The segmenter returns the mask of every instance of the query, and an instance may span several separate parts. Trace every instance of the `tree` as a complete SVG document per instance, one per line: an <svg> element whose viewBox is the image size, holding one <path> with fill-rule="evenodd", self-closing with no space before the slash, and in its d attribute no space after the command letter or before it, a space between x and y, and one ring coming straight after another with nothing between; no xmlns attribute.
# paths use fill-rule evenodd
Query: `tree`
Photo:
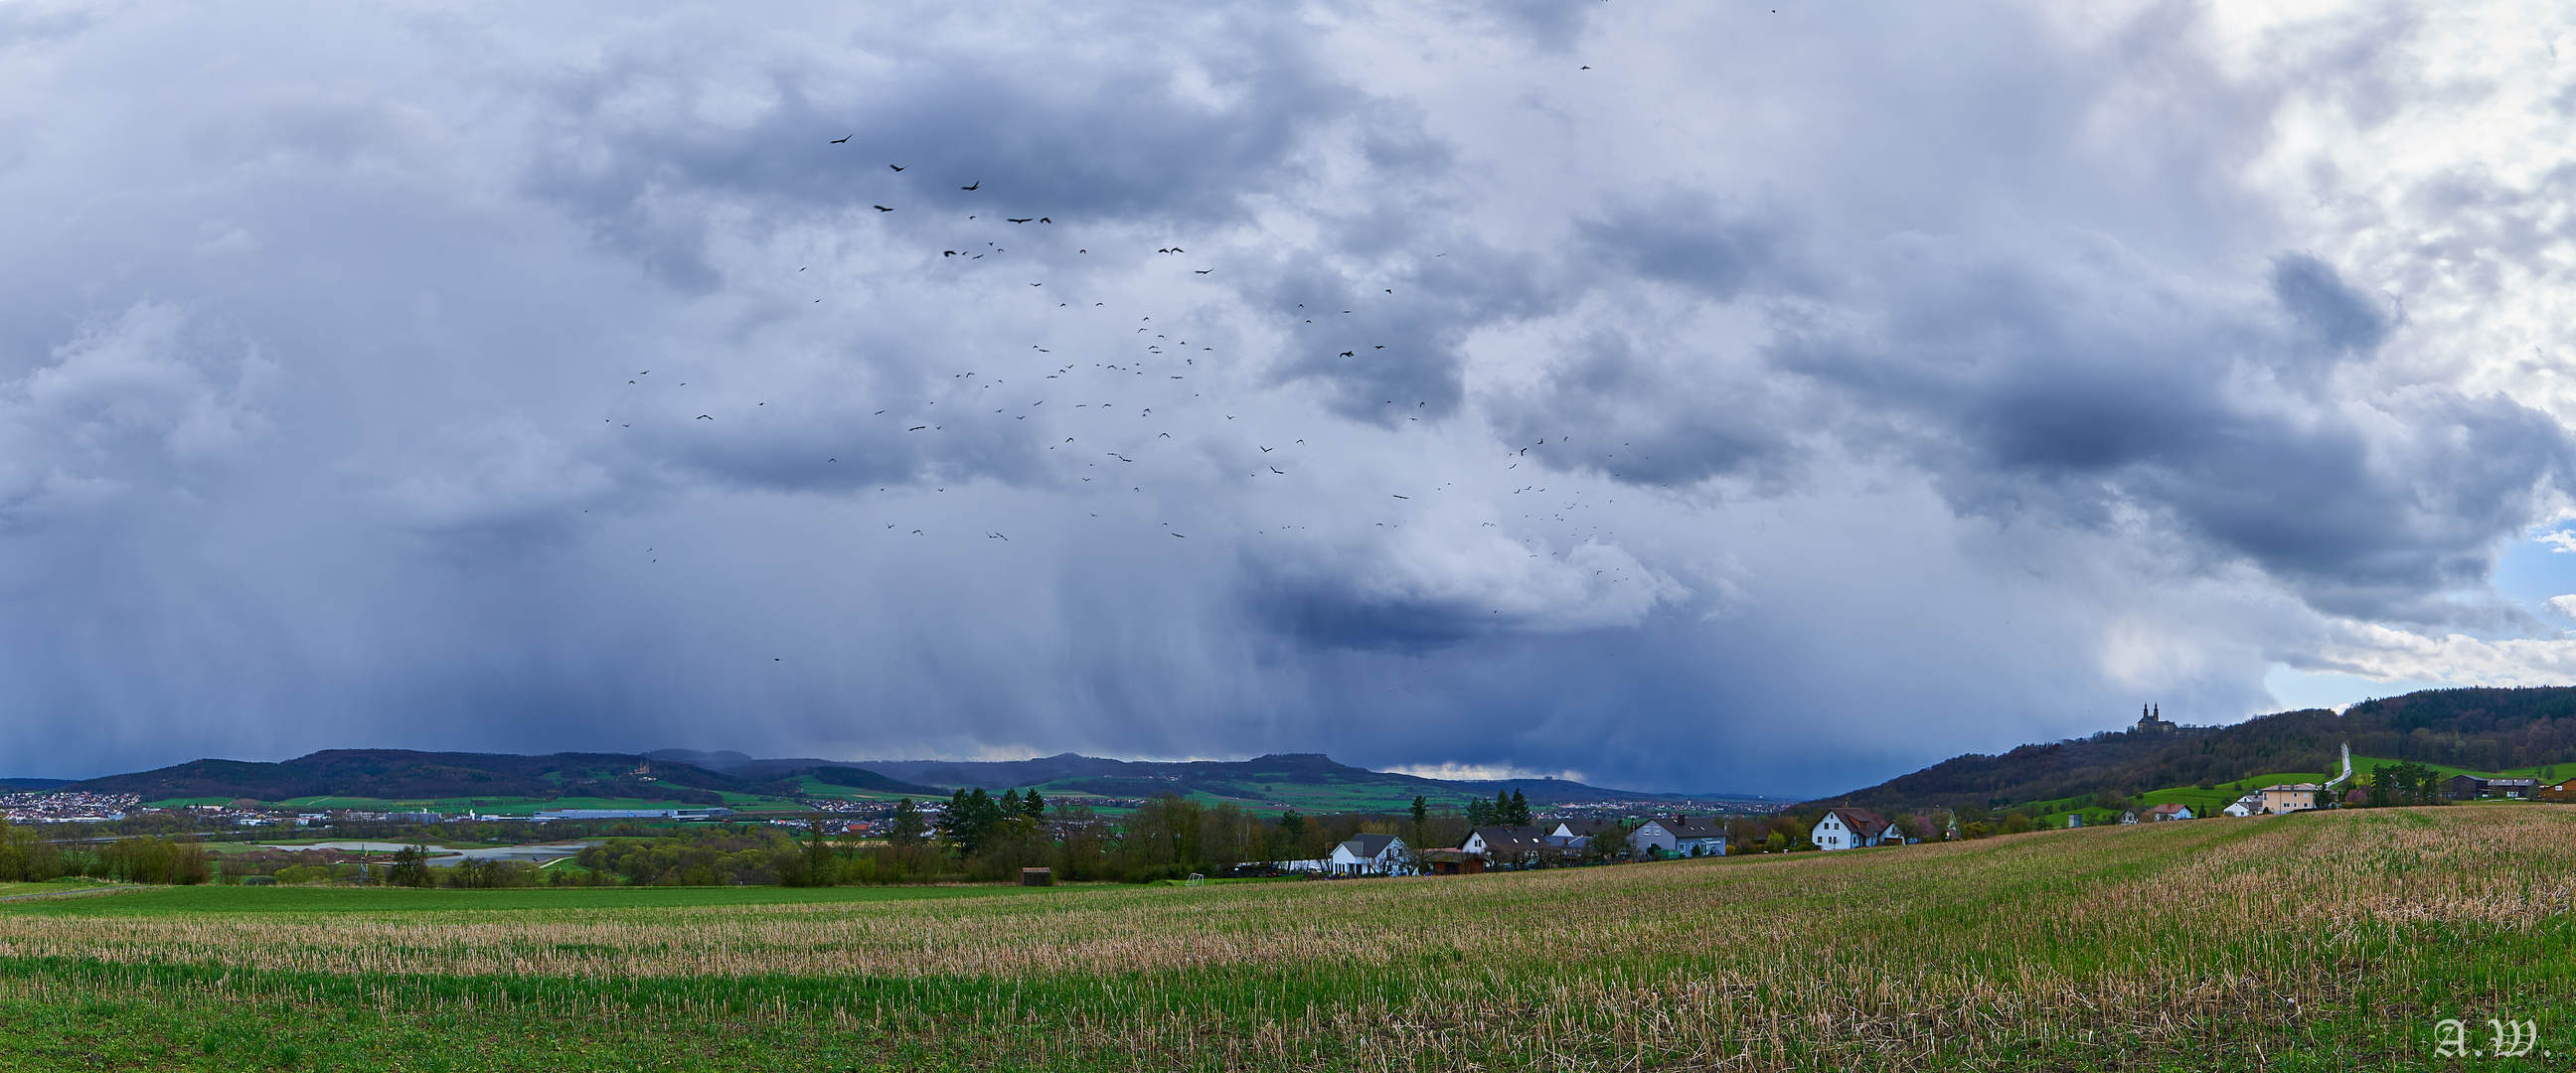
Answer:
<svg viewBox="0 0 2576 1073"><path fill-rule="evenodd" d="M1033 787L1021 799L1021 810L1023 815L1033 820L1045 820L1048 801Z"/></svg>
<svg viewBox="0 0 2576 1073"><path fill-rule="evenodd" d="M428 864L429 853L424 846L414 845L401 849L393 855L391 867L388 872L388 881L391 885L424 888L433 885Z"/></svg>
<svg viewBox="0 0 2576 1073"><path fill-rule="evenodd" d="M970 792L962 789L953 793L949 808L942 813L938 826L940 838L965 856L973 856L991 836L1002 817L1001 805L979 787Z"/></svg>
<svg viewBox="0 0 2576 1073"><path fill-rule="evenodd" d="M1479 798L1470 800L1463 809L1470 828L1482 828L1496 825L1496 821L1493 804Z"/></svg>
<svg viewBox="0 0 2576 1073"><path fill-rule="evenodd" d="M900 799L895 809L888 830L888 842L899 849L910 849L922 843L929 829L921 811L911 798Z"/></svg>
<svg viewBox="0 0 2576 1073"><path fill-rule="evenodd" d="M1531 826L1535 823L1528 803L1521 790L1514 788L1504 806L1508 809L1503 820L1503 825L1507 826L1524 827Z"/></svg>
<svg viewBox="0 0 2576 1073"><path fill-rule="evenodd" d="M1418 794L1412 801L1410 808L1412 819L1412 847L1418 850L1424 846L1424 834L1429 814L1429 808L1426 798Z"/></svg>
<svg viewBox="0 0 2576 1073"><path fill-rule="evenodd" d="M1282 858L1292 857L1307 827L1307 819L1292 806L1282 814L1277 827L1283 837L1283 851L1276 855Z"/></svg>

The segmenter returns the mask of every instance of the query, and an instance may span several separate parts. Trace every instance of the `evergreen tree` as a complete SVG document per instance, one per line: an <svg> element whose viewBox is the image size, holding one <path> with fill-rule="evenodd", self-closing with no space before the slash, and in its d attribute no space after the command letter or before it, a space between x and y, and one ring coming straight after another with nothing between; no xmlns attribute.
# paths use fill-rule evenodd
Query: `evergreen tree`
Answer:
<svg viewBox="0 0 2576 1073"><path fill-rule="evenodd" d="M1021 800L1021 810L1023 815L1033 820L1044 820L1048 803L1034 787Z"/></svg>
<svg viewBox="0 0 2576 1073"><path fill-rule="evenodd" d="M1411 804L1410 809L1414 824L1419 827L1427 822L1429 808L1425 797L1418 794Z"/></svg>
<svg viewBox="0 0 2576 1073"><path fill-rule="evenodd" d="M1003 816L1001 805L978 786L970 791L960 789L953 794L950 806L941 816L939 826L940 837L964 856L973 856L991 836Z"/></svg>
<svg viewBox="0 0 2576 1073"><path fill-rule="evenodd" d="M888 842L897 848L907 850L920 844L924 839L929 829L918 806L908 797L900 800L895 809L888 831Z"/></svg>
<svg viewBox="0 0 2576 1073"><path fill-rule="evenodd" d="M1493 804L1478 798L1469 801L1465 807L1465 814L1470 828L1482 828L1496 825Z"/></svg>
<svg viewBox="0 0 2576 1073"><path fill-rule="evenodd" d="M1515 788L1511 793L1507 806L1508 810L1504 825L1523 827L1531 826L1535 823L1527 801L1520 789Z"/></svg>

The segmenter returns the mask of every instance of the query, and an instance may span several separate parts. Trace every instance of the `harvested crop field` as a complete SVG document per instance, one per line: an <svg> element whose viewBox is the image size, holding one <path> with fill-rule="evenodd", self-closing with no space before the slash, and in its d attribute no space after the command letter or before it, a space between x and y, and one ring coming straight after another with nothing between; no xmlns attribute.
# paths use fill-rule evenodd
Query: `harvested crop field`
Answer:
<svg viewBox="0 0 2576 1073"><path fill-rule="evenodd" d="M2529 1060L2476 1059L2475 1069L2562 1068L2576 1047L2576 807L2378 810L2046 832L1959 844L1433 879L884 894L862 891L599 892L407 892L196 889L0 906L0 1054L13 1066L422 1070L1018 1068L1179 1069L2433 1069L2436 1023L2531 1020L2542 1035Z"/></svg>

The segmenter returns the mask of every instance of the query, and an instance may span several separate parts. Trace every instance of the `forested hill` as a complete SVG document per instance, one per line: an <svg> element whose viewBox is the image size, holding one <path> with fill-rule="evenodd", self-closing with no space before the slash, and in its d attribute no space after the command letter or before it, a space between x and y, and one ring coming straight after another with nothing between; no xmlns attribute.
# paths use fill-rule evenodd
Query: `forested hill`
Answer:
<svg viewBox="0 0 2576 1073"><path fill-rule="evenodd" d="M1013 787L1043 786L1049 792L1086 793L1117 797L1144 797L1166 792L1258 800L1268 796L1265 785L1337 790L1401 801L1419 793L1441 803L1518 790L1531 802L1682 801L1720 796L1662 794L1612 789L1559 779L1443 780L1353 767L1316 753L1273 754L1242 761L1132 761L1068 754L1012 761L868 760L852 764L893 779L945 787L982 787L994 792ZM653 758L697 765L747 780L836 763L816 758L757 759L741 753L671 749L648 754Z"/></svg>
<svg viewBox="0 0 2576 1073"><path fill-rule="evenodd" d="M745 789L743 780L692 766L656 761L647 774L639 770L643 758L632 754L556 754L545 756L362 749L324 751L277 763L205 759L151 771L86 780L64 787L71 790L139 794L146 800L217 797L273 801L322 796L397 799L588 796L635 798L709 804L723 800L715 791Z"/></svg>
<svg viewBox="0 0 2576 1073"><path fill-rule="evenodd" d="M2341 715L2319 709L2278 713L2219 728L2104 732L2085 739L2022 746L2002 755L1966 754L1872 787L1811 803L1915 808L1974 804L1991 807L2108 792L2131 794L2167 787L2222 783L2267 773L2338 770L2340 745L2348 740L2356 756L2414 760L2485 771L2576 761L2576 686L2515 689L2472 688L2428 691L2356 704Z"/></svg>

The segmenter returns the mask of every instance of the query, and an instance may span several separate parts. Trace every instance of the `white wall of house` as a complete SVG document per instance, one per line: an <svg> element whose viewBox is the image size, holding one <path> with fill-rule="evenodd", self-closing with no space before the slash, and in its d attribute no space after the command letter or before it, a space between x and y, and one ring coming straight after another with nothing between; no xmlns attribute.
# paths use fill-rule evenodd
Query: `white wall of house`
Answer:
<svg viewBox="0 0 2576 1073"><path fill-rule="evenodd" d="M1859 833L1846 826L1837 813L1829 812L1811 831L1810 841L1823 850L1836 851L1860 847Z"/></svg>

